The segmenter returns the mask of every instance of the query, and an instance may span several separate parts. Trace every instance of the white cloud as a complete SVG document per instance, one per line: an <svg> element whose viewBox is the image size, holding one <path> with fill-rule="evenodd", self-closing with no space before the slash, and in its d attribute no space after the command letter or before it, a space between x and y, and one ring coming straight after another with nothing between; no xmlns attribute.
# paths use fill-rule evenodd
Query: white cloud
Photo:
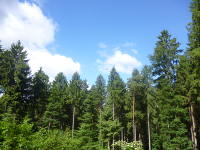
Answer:
<svg viewBox="0 0 200 150"><path fill-rule="evenodd" d="M56 75L57 73L62 72L68 75L74 73L72 72L80 71L80 65L78 62L74 62L72 58L63 56L58 54L52 54L49 52L45 50L33 50L35 51L31 51L29 55L30 58L29 63L31 67L33 72L36 72L41 65L43 69L48 75L49 75L52 80Z"/></svg>
<svg viewBox="0 0 200 150"><path fill-rule="evenodd" d="M105 72L109 72L113 66L114 67L115 67L117 71L122 73L131 74L131 73L134 68L137 68L141 66L142 65L140 61L139 61L134 57L119 50L116 50L114 53L114 54L109 57L105 58L105 60L103 61L98 59L97 62L99 65L99 67L100 71Z"/></svg>
<svg viewBox="0 0 200 150"><path fill-rule="evenodd" d="M108 46L104 43L100 42L102 43L99 43L99 47L103 49L107 48Z"/></svg>
<svg viewBox="0 0 200 150"><path fill-rule="evenodd" d="M25 2L21 2L17 0L0 0L0 39L3 45L9 46L12 43L21 40L23 44L28 51L28 57L30 60L30 65L33 73L39 69L40 65L52 79L59 72L63 72L66 74L70 74L76 71L80 71L80 64L69 57L64 56L57 54L52 54L47 48L48 45L54 42L55 35L56 29L56 23L50 18L44 15L40 7L34 3L30 3L26 1Z"/></svg>

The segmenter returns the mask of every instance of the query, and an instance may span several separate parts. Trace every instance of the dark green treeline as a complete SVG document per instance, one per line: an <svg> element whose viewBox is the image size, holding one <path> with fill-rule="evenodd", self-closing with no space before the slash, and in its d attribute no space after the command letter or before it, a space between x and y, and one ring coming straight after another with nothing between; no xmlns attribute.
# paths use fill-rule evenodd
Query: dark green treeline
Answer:
<svg viewBox="0 0 200 150"><path fill-rule="evenodd" d="M66 79L64 73L58 73L53 82L49 82L49 77L41 68L32 76L28 63L27 54L20 42L14 43L8 50L0 46L0 139L0 149L11 150L25 149L29 150L45 150L50 149L61 150L89 150L122 149L127 150L131 149L160 150L196 150L200 149L200 50L200 0L193 0L190 7L192 14L192 21L188 26L188 46L183 50L180 49L180 43L166 30L161 31L155 44L154 53L149 57L151 64L150 66L144 66L140 71L135 68L127 82L124 82L115 68L112 68L108 77L108 82L106 82L102 75L98 76L94 85L88 89L87 81L82 79L78 73L73 74L71 80Z"/></svg>

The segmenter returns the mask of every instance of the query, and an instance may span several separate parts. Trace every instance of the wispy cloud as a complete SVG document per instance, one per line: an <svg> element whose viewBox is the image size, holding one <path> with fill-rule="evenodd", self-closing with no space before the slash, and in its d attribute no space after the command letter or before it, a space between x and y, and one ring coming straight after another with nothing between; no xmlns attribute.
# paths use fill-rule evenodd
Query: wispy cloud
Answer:
<svg viewBox="0 0 200 150"><path fill-rule="evenodd" d="M99 67L99 71L102 72L107 73L112 69L110 68L115 67L117 71L123 73L127 74L131 74L134 68L137 68L141 66L142 65L140 61L135 57L123 51L120 47L121 46L116 46L118 47L111 48L111 50L106 52L104 49L103 53L105 55L101 55L101 59L97 59L97 62ZM136 53L136 50L135 51Z"/></svg>
<svg viewBox="0 0 200 150"><path fill-rule="evenodd" d="M0 26L0 39L3 45L9 46L12 43L18 41L16 40L21 40L25 47L28 51L28 57L30 60L29 62L33 73L41 67L49 74L50 78L54 78L58 72L63 72L66 74L71 74L76 71L80 71L80 64L69 57L63 56L60 54L52 54L46 47L54 42L55 35L57 27L56 23L50 18L44 15L41 9L38 5L34 3L30 3L26 1L22 2L18 0L0 0L0 21L1 19Z"/></svg>

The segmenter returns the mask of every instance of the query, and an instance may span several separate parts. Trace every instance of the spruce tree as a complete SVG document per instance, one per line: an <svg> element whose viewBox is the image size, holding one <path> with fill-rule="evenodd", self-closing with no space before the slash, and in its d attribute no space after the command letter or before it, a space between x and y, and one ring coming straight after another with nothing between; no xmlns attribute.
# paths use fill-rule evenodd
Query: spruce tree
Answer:
<svg viewBox="0 0 200 150"><path fill-rule="evenodd" d="M40 122L41 124L41 119L43 116L46 109L46 105L48 104L48 99L50 92L50 87L48 74L47 76L42 69L41 67L34 75L33 77L32 84L32 89L33 97L29 108L32 116L34 120L35 121L39 123Z"/></svg>
<svg viewBox="0 0 200 150"><path fill-rule="evenodd" d="M22 45L20 41L19 40L16 44L12 44L10 49L5 51L1 52L2 60L0 68L1 72L1 87L3 88L4 92L3 98L2 96L1 98L1 102L4 106L4 110L5 112L9 109L8 108L12 110L12 113L16 115L16 119L21 120L27 113L27 109L31 99L31 73L27 58L27 53Z"/></svg>
<svg viewBox="0 0 200 150"><path fill-rule="evenodd" d="M120 76L115 69L116 68L112 68L112 69L108 78L108 98L107 105L111 107L110 108L112 111L112 118L113 124L116 124L118 120L121 123L122 127L124 122L125 116L125 108L124 110L125 102L125 94L126 90L125 88L125 84L121 78ZM115 140L116 137L120 137L117 135L120 135L120 132L113 131L113 139L112 144L114 144ZM121 132L123 132L123 128L120 128ZM119 140L119 138L116 139ZM114 150L114 145L113 148ZM121 138L122 140L122 137Z"/></svg>
<svg viewBox="0 0 200 150"><path fill-rule="evenodd" d="M81 123L80 122L80 127L77 133L77 138L78 136L81 140L83 145L84 145L82 149L87 150L94 150L99 148L98 137L98 114L99 110L98 109L99 105L98 104L98 96L96 92L96 89L93 85L86 99L84 100L83 105L83 114L80 119Z"/></svg>
<svg viewBox="0 0 200 150"><path fill-rule="evenodd" d="M84 98L86 95L85 95L87 92L87 85L86 81L82 81L79 74L76 71L73 75L69 85L69 96L71 107L71 113L72 111L71 119L72 117L71 121L72 137L73 139L74 134L74 130L77 129L78 125L79 125L78 118L80 115L80 111L81 111L80 109L83 102Z"/></svg>
<svg viewBox="0 0 200 150"><path fill-rule="evenodd" d="M171 38L171 35L165 29L158 38L158 42L156 43L156 47L154 53L150 58L152 63L153 70L154 82L156 89L155 105L154 109L156 110L154 116L154 121L153 123L155 127L153 130L153 147L160 149L183 149L188 147L189 143L187 139L187 128L183 120L184 114L180 113L188 110L182 108L181 102L177 99L175 90L177 77L177 72L176 68L179 62L179 54L182 50L179 50L179 44L175 38ZM180 139L184 139L184 146Z"/></svg>
<svg viewBox="0 0 200 150"><path fill-rule="evenodd" d="M68 105L68 96L67 91L68 85L67 80L64 75L63 73L58 73L53 82L51 90L51 93L48 100L49 101L43 119L46 126L48 126L49 129L55 128L63 130L66 129L68 122L68 109L70 109Z"/></svg>
<svg viewBox="0 0 200 150"><path fill-rule="evenodd" d="M191 7L192 17L192 21L189 25L189 45L186 58L188 58L189 64L188 70L187 71L189 75L189 77L187 80L189 83L190 88L189 89L188 94L187 94L190 107L189 108L190 116L191 124L190 122L191 130L191 138L193 143L193 147L195 150L200 148L200 127L199 129L200 123L199 115L200 113L200 86L200 37L200 1L198 0L192 0Z"/></svg>

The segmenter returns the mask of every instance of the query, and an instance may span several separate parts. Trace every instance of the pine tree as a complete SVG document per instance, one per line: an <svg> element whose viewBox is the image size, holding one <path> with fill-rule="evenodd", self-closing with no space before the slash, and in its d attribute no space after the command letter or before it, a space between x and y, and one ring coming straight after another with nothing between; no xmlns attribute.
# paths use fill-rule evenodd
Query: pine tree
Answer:
<svg viewBox="0 0 200 150"><path fill-rule="evenodd" d="M200 148L200 128L199 130L200 122L199 116L200 112L200 85L200 75L199 77L200 71L200 1L198 0L192 0L191 6L192 18L192 22L190 23L189 30L189 47L188 49L186 58L188 58L189 64L188 70L187 71L189 75L190 76L186 79L189 83L189 87L190 87L187 95L190 107L189 108L190 116L191 124L190 122L191 130L191 138L193 143L193 147L195 150Z"/></svg>
<svg viewBox="0 0 200 150"><path fill-rule="evenodd" d="M156 110L154 114L154 121L153 123L155 127L153 130L153 147L160 149L183 149L188 147L189 143L187 139L187 128L182 119L186 116L180 112L188 111L182 107L181 102L176 96L175 87L176 89L177 72L176 68L179 62L179 53L182 51L178 49L179 45L175 38L171 38L171 35L165 29L158 38L158 42L156 43L156 47L154 53L150 58L152 63L153 71L154 81L156 88L155 106L154 109ZM183 139L186 138L184 145L180 139Z"/></svg>
<svg viewBox="0 0 200 150"><path fill-rule="evenodd" d="M33 97L29 108L32 114L32 116L37 123L41 122L41 118L42 118L46 109L46 105L48 104L48 99L50 92L50 87L48 74L47 76L42 69L41 67L34 75L33 78L32 83L33 85L32 89Z"/></svg>
<svg viewBox="0 0 200 150"><path fill-rule="evenodd" d="M147 66L146 68L145 66L141 73L137 70L138 69L133 70L132 76L128 81L127 86L128 84L128 97L126 101L127 117L128 123L128 127L129 133L128 131L129 138L134 141L139 140L143 143L145 149L148 149L147 142L148 144L148 136L147 132L148 128L147 115L147 92L149 83L148 78L149 75ZM131 133L129 132L132 131Z"/></svg>
<svg viewBox="0 0 200 150"><path fill-rule="evenodd" d="M27 111L27 108L30 102L31 96L31 81L30 68L28 64L27 56L27 52L24 49L20 41L19 40L16 44L12 44L10 49L2 52L1 53L3 59L2 60L0 68L1 68L1 86L3 87L4 93L3 97L1 97L1 102L4 106L4 111L6 112L10 107L11 109L13 114L15 114L17 119L21 120L25 115Z"/></svg>
<svg viewBox="0 0 200 150"><path fill-rule="evenodd" d="M98 119L99 123L98 125L99 131L99 144L101 148L103 145L102 131L101 127L102 129L102 113L103 107L105 103L106 95L106 84L104 79L102 75L99 75L96 80L94 88L95 92L95 101L97 106L98 114L97 116L99 120Z"/></svg>
<svg viewBox="0 0 200 150"><path fill-rule="evenodd" d="M69 95L70 101L72 108L72 117L71 115L72 121L71 119L72 125L71 124L72 132L72 139L74 135L74 131L78 126L78 117L80 114L80 110L81 112L80 108L86 95L85 95L87 92L87 85L86 81L82 81L79 74L76 71L73 75L69 85Z"/></svg>
<svg viewBox="0 0 200 150"><path fill-rule="evenodd" d="M51 92L49 99L48 98L49 102L46 109L44 116L44 122L46 126L48 126L49 130L51 128L63 129L64 130L67 126L69 118L68 117L68 109L70 109L68 103L68 95L67 91L68 85L67 80L64 75L63 73L58 73L53 82L52 87L50 92Z"/></svg>
<svg viewBox="0 0 200 150"><path fill-rule="evenodd" d="M98 96L96 92L96 88L93 86L89 92L88 96L87 97L85 101L84 99L83 106L83 114L80 120L81 121L79 131L78 129L77 137L79 137L84 145L82 149L87 150L94 150L99 148L98 144L97 140L98 142L98 110L99 112L98 108L99 106L97 102L97 96Z"/></svg>
<svg viewBox="0 0 200 150"><path fill-rule="evenodd" d="M112 68L112 69L109 76L108 83L108 98L107 105L109 105L112 110L112 120L115 125L118 119L121 124L121 126L125 126L122 124L124 123L125 115L125 108L124 110L125 102L125 94L126 90L125 88L125 84L122 80L119 75L116 71L115 68ZM117 136L121 134L120 133L114 132L113 133L113 139L112 143L114 144L116 135ZM121 132L123 132L123 128L122 127ZM114 150L114 145L113 148Z"/></svg>

